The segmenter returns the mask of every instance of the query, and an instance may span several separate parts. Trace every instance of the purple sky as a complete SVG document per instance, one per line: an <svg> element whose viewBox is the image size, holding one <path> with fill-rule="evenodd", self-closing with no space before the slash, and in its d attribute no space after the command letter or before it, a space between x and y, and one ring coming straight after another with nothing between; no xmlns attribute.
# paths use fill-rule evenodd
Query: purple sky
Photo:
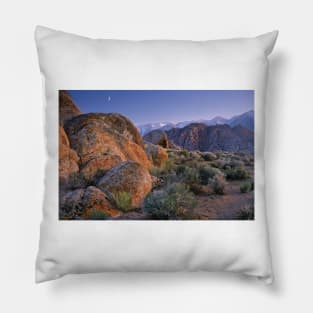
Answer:
<svg viewBox="0 0 313 313"><path fill-rule="evenodd" d="M83 113L96 112L104 112L102 113L116 112L124 115L131 119L135 124L142 124L154 122L177 122L189 120L206 119L210 119L216 116L221 116L227 118L243 113L250 110L254 110L254 90L69 90L71 96Z"/></svg>

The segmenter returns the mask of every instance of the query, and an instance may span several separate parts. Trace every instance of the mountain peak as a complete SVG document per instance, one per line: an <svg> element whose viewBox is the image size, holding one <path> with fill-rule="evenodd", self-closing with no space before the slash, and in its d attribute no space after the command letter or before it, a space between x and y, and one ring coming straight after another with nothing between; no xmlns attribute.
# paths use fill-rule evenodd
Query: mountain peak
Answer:
<svg viewBox="0 0 313 313"><path fill-rule="evenodd" d="M169 130L173 128L183 128L188 125L197 123L204 124L208 126L217 125L227 124L233 127L237 125L241 125L253 131L254 129L254 110L251 110L235 116L229 119L227 119L221 116L215 116L214 118L207 120L203 119L199 120L193 120L180 122L176 123L170 122L162 122L146 124L137 126L142 136L153 130L160 129L165 131Z"/></svg>

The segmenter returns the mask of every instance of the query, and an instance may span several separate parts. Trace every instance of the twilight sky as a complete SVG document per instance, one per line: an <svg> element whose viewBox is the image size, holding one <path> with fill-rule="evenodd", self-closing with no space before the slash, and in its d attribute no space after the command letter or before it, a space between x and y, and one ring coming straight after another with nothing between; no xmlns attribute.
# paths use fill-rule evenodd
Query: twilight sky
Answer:
<svg viewBox="0 0 313 313"><path fill-rule="evenodd" d="M116 112L124 115L131 119L136 125L155 122L176 122L201 119L210 119L216 116L221 116L227 118L243 113L250 110L254 110L254 90L68 90L74 101L83 113L88 113L92 112L103 113Z"/></svg>

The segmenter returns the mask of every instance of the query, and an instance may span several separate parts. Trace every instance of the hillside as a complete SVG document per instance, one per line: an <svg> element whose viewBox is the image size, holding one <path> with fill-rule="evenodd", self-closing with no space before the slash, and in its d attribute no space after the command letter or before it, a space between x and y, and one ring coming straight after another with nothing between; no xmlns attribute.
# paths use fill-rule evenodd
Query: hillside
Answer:
<svg viewBox="0 0 313 313"><path fill-rule="evenodd" d="M230 127L229 125L220 125L210 126L200 123L194 123L182 128L175 128L166 132L170 141L176 145L190 151L192 150L207 151L219 151L252 153L254 144L254 133L248 129L241 126Z"/></svg>

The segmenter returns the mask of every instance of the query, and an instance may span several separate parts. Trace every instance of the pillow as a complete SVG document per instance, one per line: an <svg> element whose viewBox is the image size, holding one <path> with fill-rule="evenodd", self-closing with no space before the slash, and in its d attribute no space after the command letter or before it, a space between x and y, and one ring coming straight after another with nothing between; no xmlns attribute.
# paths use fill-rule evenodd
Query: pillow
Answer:
<svg viewBox="0 0 313 313"><path fill-rule="evenodd" d="M90 39L38 26L35 35L45 95L47 149L48 157L46 169L45 191L39 250L36 263L36 282L52 280L68 274L114 271L229 271L261 278L268 283L273 280L266 217L264 187L264 111L269 55L273 49L278 32L272 32L253 38L204 41L155 40L139 41Z"/></svg>

